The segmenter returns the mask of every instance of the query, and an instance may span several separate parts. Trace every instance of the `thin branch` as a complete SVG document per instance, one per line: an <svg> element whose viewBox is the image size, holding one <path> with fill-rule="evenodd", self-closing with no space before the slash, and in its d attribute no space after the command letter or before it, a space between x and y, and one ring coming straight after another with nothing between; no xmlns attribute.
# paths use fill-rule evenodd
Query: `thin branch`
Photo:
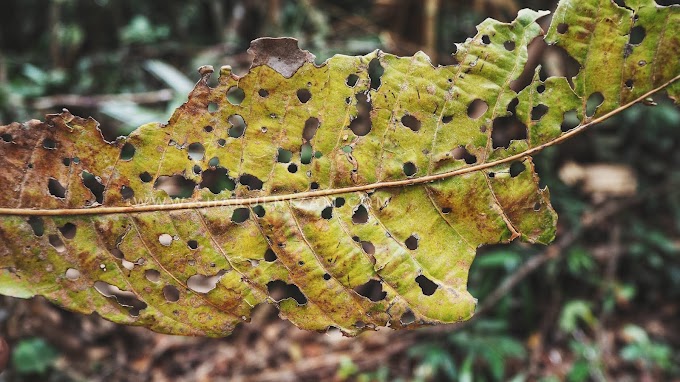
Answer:
<svg viewBox="0 0 680 382"><path fill-rule="evenodd" d="M642 194L623 200L613 201L602 206L591 213L584 215L581 220L582 224L566 234L561 235L560 239L551 245L539 254L534 256L519 267L519 269L509 276L484 299L484 303L480 304L471 320L458 323L442 325L423 329L425 331L439 333L459 329L473 322L491 309L517 285L533 272L549 261L563 256L567 249L577 241L583 234L591 228L601 224L608 219L622 211L667 190L671 186L667 184L653 188Z"/></svg>
<svg viewBox="0 0 680 382"><path fill-rule="evenodd" d="M174 98L174 92L170 89L162 89L160 90L147 92L97 95L76 95L70 94L56 95L36 98L31 103L32 107L40 110L65 107L76 107L95 108L105 103L114 102L130 102L138 104L147 104L163 102L168 102Z"/></svg>

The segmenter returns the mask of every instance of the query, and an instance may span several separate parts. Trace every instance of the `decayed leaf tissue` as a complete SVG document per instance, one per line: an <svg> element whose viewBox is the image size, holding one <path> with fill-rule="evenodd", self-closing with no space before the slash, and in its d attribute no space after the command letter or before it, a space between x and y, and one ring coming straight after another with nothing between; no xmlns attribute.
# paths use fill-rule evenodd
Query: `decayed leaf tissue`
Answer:
<svg viewBox="0 0 680 382"><path fill-rule="evenodd" d="M276 303L282 316L302 328L323 331L333 326L350 335L385 325L395 328L463 321L473 315L476 301L466 290L468 270L480 245L520 240L548 244L554 237L557 216L550 205L548 190L541 188L530 156L664 88L678 101L680 66L678 62L680 12L678 7L659 7L652 1L637 0L631 10L608 2L561 1L545 39L565 49L582 67L575 79L552 77L542 80L537 71L531 84L517 93L508 85L522 73L527 59L527 44L544 33L535 21L548 13L523 9L511 24L488 19L478 26L478 35L456 46L456 65L433 67L425 53L401 58L379 51L361 57L335 56L319 66L293 39L259 39L249 49L254 58L251 70L241 78L222 66L216 87L207 85L215 70L202 66L201 80L167 124L146 124L126 137L104 137L96 121L74 116L67 112L0 128L0 294L26 298L39 294L71 310L98 314L115 322L145 326L160 332L190 335L225 336L260 303ZM495 120L514 117L525 133L506 143L499 141ZM633 27L644 27L645 39L632 45L628 37ZM565 116L574 114L577 124L565 124ZM271 289L284 287L285 296L273 295Z"/></svg>

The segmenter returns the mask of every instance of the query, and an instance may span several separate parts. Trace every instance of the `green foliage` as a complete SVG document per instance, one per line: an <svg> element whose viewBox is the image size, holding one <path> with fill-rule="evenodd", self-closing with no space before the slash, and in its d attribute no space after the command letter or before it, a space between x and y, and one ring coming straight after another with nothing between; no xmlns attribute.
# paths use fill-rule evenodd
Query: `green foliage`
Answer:
<svg viewBox="0 0 680 382"><path fill-rule="evenodd" d="M622 359L632 362L640 363L644 369L648 369L656 367L666 370L671 369L673 353L669 346L665 344L652 341L643 329L634 325L627 325L623 330L623 336L628 339L628 344L620 350Z"/></svg>
<svg viewBox="0 0 680 382"><path fill-rule="evenodd" d="M507 328L505 323L500 321L481 321L470 331L451 334L450 340L452 344L467 355L463 365L460 366L461 375L472 374L472 366L479 360L484 362L494 380L501 380L505 378L505 364L508 359L522 359L526 358L526 352L523 344L505 334Z"/></svg>
<svg viewBox="0 0 680 382"><path fill-rule="evenodd" d="M566 333L572 333L583 323L591 327L596 323L596 319L592 312L590 305L587 301L579 300L574 300L566 303L560 315L559 328Z"/></svg>
<svg viewBox="0 0 680 382"><path fill-rule="evenodd" d="M56 350L44 340L40 338L32 338L19 341L13 350L12 355L12 366L15 371L20 374L44 374L53 364L58 354Z"/></svg>
<svg viewBox="0 0 680 382"><path fill-rule="evenodd" d="M150 44L165 39L169 36L170 28L166 25L152 25L150 21L145 17L141 15L134 16L128 25L121 30L120 34L120 38L123 43L130 44L138 43L141 44Z"/></svg>

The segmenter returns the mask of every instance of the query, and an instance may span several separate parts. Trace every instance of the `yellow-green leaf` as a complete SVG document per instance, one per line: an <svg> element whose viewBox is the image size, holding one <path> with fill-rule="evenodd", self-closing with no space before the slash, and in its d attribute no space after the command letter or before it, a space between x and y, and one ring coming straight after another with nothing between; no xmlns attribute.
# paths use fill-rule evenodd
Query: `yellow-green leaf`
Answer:
<svg viewBox="0 0 680 382"><path fill-rule="evenodd" d="M47 116L46 122L32 121L0 127L0 293L23 298L41 295L70 310L97 314L116 322L144 326L165 333L226 336L260 303L276 303L282 316L302 328L323 331L333 326L350 335L381 326L401 327L462 321L472 316L477 301L466 290L468 270L479 246L515 240L547 244L554 238L557 216L550 205L548 190L540 188L531 155L572 135L671 84L671 97L678 94L678 7L658 7L651 1L628 1L630 9L621 8L607 0L565 1L559 5L547 37L570 53L583 67L571 83L565 78L540 79L537 72L531 84L517 94L509 85L522 73L527 60L527 43L543 34L536 20L548 13L523 9L511 24L488 19L478 26L478 35L457 46L456 65L433 67L424 53L402 58L378 51L362 57L335 56L317 67L310 52L301 51L293 39L262 39L252 42L253 66L245 76L234 75L229 67L221 67L216 87L207 85L213 68L201 67L201 80L167 124L146 124L127 136L107 142L95 121L64 113ZM495 120L514 117L526 132L526 138L501 144L495 133ZM572 113L581 123L570 130L562 128L565 115ZM637 25L645 29L644 39L631 42L629 35ZM587 105L595 93L603 97L600 106Z"/></svg>

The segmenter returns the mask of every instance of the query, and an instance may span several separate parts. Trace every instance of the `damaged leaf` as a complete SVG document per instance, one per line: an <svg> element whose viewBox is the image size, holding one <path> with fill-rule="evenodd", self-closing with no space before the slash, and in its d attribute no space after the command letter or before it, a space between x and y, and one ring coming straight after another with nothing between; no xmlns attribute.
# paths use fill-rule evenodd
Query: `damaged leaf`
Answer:
<svg viewBox="0 0 680 382"><path fill-rule="evenodd" d="M521 75L527 60L527 43L543 34L536 20L548 13L523 10L511 24L488 19L478 26L478 35L457 46L456 65L433 67L424 53L402 58L378 51L361 57L336 56L319 65L291 39L258 39L249 49L254 58L252 69L241 78L222 66L216 87L207 85L213 68L201 67L201 79L167 124L148 124L112 142L105 140L96 121L64 113L47 116L46 122L32 121L0 127L0 293L23 298L40 295L68 309L85 313L95 312L110 320L172 334L224 336L249 317L252 309L260 303L276 304L284 318L305 329L324 331L334 327L350 335L385 325L395 328L463 321L472 316L477 301L466 290L468 271L478 246L517 240L547 244L554 238L556 218L547 189L540 189L531 155L574 134L667 87L671 97L678 101L679 7L659 7L651 0L628 1L624 9L607 0L583 1L561 1L546 38L564 48L582 67L575 79L534 77L532 83L517 93L508 86ZM504 119L511 119L523 135L507 140L500 130ZM632 29L645 28L644 39L629 41Z"/></svg>

